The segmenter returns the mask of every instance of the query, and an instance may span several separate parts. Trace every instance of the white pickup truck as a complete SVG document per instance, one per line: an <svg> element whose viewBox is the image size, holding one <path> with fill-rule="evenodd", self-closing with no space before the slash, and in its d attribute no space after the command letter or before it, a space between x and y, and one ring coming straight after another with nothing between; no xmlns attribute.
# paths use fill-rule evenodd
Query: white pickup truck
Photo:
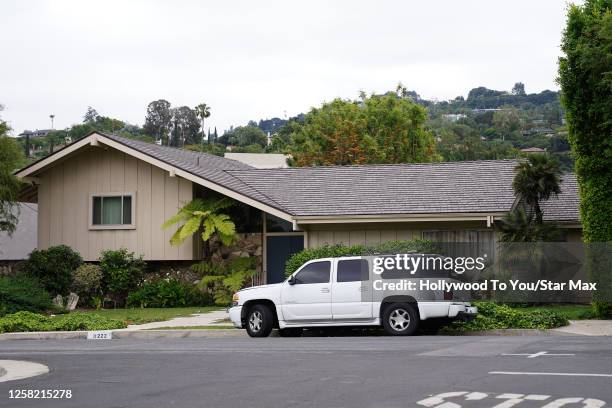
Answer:
<svg viewBox="0 0 612 408"><path fill-rule="evenodd" d="M453 294L441 291L433 291L423 295L416 293L406 293L398 295L375 294L368 269L368 261L360 257L342 257L317 259L308 261L282 283L250 287L234 293L232 306L229 311L232 322L238 328L245 328L251 337L267 337L274 328L278 328L281 336L299 336L304 328L313 327L362 326L382 326L389 335L413 335L422 320L438 326L459 318L472 319L477 313L477 309L466 302L453 300Z"/></svg>

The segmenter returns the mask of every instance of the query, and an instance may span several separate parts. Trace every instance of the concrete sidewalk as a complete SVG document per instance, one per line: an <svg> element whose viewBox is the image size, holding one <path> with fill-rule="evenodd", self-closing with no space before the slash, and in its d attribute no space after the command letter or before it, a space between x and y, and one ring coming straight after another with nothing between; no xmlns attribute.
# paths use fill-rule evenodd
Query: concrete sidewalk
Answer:
<svg viewBox="0 0 612 408"><path fill-rule="evenodd" d="M572 320L568 326L552 329L549 331L561 334L572 334L588 336L612 336L612 320Z"/></svg>
<svg viewBox="0 0 612 408"><path fill-rule="evenodd" d="M205 326L222 326L233 327L232 323L228 321L230 315L224 310L219 310L206 313L195 314L190 316L178 317L165 321L156 322L134 325L129 325L127 329L114 330L117 331L128 331L154 329L165 327L182 327Z"/></svg>

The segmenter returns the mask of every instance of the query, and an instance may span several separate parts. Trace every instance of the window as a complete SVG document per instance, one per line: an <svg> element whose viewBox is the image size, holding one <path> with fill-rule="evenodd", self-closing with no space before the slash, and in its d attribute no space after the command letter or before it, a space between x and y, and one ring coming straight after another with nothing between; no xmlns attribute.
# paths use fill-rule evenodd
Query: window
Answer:
<svg viewBox="0 0 612 408"><path fill-rule="evenodd" d="M323 261L319 262L315 262L307 265L299 272L294 276L295 284L301 284L328 283L330 279L330 267L331 263L328 261Z"/></svg>
<svg viewBox="0 0 612 408"><path fill-rule="evenodd" d="M133 194L127 194L125 195L96 195L92 196L92 209L91 226L94 228L103 228L107 226L120 227L134 227L133 219L134 217Z"/></svg>
<svg viewBox="0 0 612 408"><path fill-rule="evenodd" d="M345 282L364 281L368 281L369 279L368 261L364 259L352 259L350 260L342 260L338 262L337 273L337 282Z"/></svg>

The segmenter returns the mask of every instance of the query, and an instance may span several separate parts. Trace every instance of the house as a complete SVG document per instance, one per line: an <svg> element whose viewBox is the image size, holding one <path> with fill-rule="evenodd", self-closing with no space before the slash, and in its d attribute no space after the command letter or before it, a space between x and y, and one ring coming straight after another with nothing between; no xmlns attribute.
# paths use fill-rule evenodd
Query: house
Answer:
<svg viewBox="0 0 612 408"><path fill-rule="evenodd" d="M537 147L527 147L529 148L524 148L520 149L521 152L527 154L539 154L546 153L546 149Z"/></svg>
<svg viewBox="0 0 612 408"><path fill-rule="evenodd" d="M236 200L237 204L231 214L242 239L232 247L212 256L253 255L260 259L260 274L255 283L277 282L283 279L284 264L290 255L306 247L316 247L325 244L375 244L392 240L420 238L490 243L496 240L496 221L513 208L515 201L512 186L516 161L506 160L413 164L258 169L235 160L146 143L99 132L95 132L16 172L17 176L30 183L28 196L39 205L38 244L41 249L63 243L79 251L85 260L94 261L104 249L125 247L143 256L145 260L159 262L186 262L201 259L199 240L188 239L179 247L168 244L173 230L162 230L161 225L184 203L198 197L223 196ZM578 215L578 198L575 176L567 175L563 179L561 196L544 204L545 218L565 226L568 240L580 240L581 230Z"/></svg>

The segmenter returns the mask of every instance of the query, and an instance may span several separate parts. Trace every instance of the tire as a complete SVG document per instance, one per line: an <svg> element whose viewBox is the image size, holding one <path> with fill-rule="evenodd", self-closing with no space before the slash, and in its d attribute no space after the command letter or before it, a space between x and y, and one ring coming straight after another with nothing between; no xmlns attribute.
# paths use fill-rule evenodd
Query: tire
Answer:
<svg viewBox="0 0 612 408"><path fill-rule="evenodd" d="M303 329L301 328L287 328L283 329L279 329L279 336L282 337L301 337L303 333Z"/></svg>
<svg viewBox="0 0 612 408"><path fill-rule="evenodd" d="M247 332L250 337L265 337L269 336L272 330L274 322L274 316L272 311L267 305L257 304L252 307L249 310L246 317L246 328Z"/></svg>
<svg viewBox="0 0 612 408"><path fill-rule="evenodd" d="M406 303L393 303L386 307L383 312L383 328L387 334L397 336L404 336L413 335L417 330L419 323L419 317L413 305Z"/></svg>

